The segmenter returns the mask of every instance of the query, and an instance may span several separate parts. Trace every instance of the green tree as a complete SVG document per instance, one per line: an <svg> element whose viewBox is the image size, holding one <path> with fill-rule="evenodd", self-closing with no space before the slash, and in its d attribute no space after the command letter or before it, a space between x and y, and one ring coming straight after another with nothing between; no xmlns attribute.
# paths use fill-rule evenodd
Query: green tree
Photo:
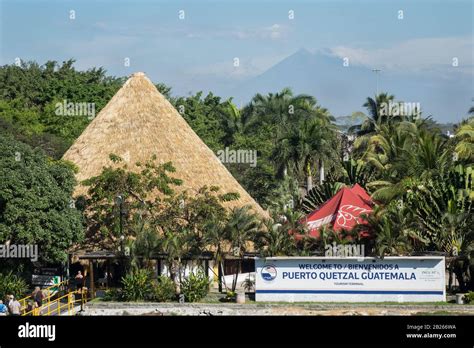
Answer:
<svg viewBox="0 0 474 348"><path fill-rule="evenodd" d="M452 162L446 140L437 133L426 128L422 122L413 122L403 121L396 124L379 126L377 133L371 136L368 142L368 149L363 158L370 165L375 168L378 178L367 186L375 190L373 197L377 200L387 202L398 198L404 194L408 186L412 185L413 181L421 180L439 176L441 172L446 171Z"/></svg>
<svg viewBox="0 0 474 348"><path fill-rule="evenodd" d="M18 66L13 64L0 66L0 119L10 124L19 132L28 137L45 135L43 140L49 140L57 137L60 141L34 141L29 145L41 147L48 153L55 153L55 158L59 158L62 154L84 129L95 115L78 115L70 116L57 114L56 109L57 103L87 103L94 106L95 114L100 111L123 84L124 79L107 76L103 68L95 68L84 71L79 71L74 68L74 60L71 59L60 64L55 61L49 61L42 65L35 62L23 62ZM63 147L63 142L68 145Z"/></svg>
<svg viewBox="0 0 474 348"><path fill-rule="evenodd" d="M225 230L225 220L219 220L211 219L206 224L204 228L206 232L205 235L205 243L214 256L214 261L218 268L219 275L223 275L224 273L225 246L226 241ZM228 288L224 277L218 276L218 283L219 291L222 291L222 285L224 285L227 290ZM224 284L221 283L224 279Z"/></svg>
<svg viewBox="0 0 474 348"><path fill-rule="evenodd" d="M278 140L274 149L274 160L277 167L278 173L285 175L287 172L295 177L302 175L305 178L307 191L311 190L313 186L314 167L319 164L321 172L323 162L333 158L335 155L334 147L335 149L337 142L334 128L324 114L319 114L316 110L311 116L287 128Z"/></svg>
<svg viewBox="0 0 474 348"><path fill-rule="evenodd" d="M82 241L84 235L82 213L76 208L72 199L72 193L76 183L73 168L65 162L50 160L38 150L33 150L28 146L15 140L8 136L0 136L0 176L2 180L0 184L0 243L23 244L38 244L40 262L65 262L67 258L67 250L73 245Z"/></svg>
<svg viewBox="0 0 474 348"><path fill-rule="evenodd" d="M269 93L268 95L256 94L248 105L244 109L244 114L249 114L248 127L258 127L263 124L270 124L275 125L275 135L278 138L288 125L312 116L314 109L317 107L315 98L311 96L302 94L294 96L290 88L284 88L281 92L273 93Z"/></svg>
<svg viewBox="0 0 474 348"><path fill-rule="evenodd" d="M459 127L455 135L456 141L457 141L456 145L455 150L458 155L460 160L464 160L468 163L474 163L474 116L471 116L470 118L460 123ZM474 110L474 107L470 108Z"/></svg>
<svg viewBox="0 0 474 348"><path fill-rule="evenodd" d="M461 253L460 242L452 242L455 240L459 241L465 239L464 237L473 228L469 223L469 218L473 213L474 205L472 201L473 170L469 167L466 168L459 165L443 175L439 177L426 180L422 182L415 182L411 187L407 187L407 192L406 201L415 215L417 223L425 238L431 242L428 246L430 250L443 250L449 252L453 251L451 246L456 245ZM466 246L463 251L468 251Z"/></svg>
<svg viewBox="0 0 474 348"><path fill-rule="evenodd" d="M232 103L232 99L226 102L226 106L225 111L222 115L222 125L224 132L224 136L222 137L222 141L225 146L229 146L233 144L235 140L236 135L243 132L246 125L248 121L246 118L247 115L239 110L236 105Z"/></svg>
<svg viewBox="0 0 474 348"><path fill-rule="evenodd" d="M171 278L175 283L179 294L179 284L182 279L182 260L185 256L191 258L199 256L203 253L210 251L210 247L217 247L215 259L220 260L222 253L222 246L218 233L223 237L224 233L216 226L212 227L212 222L227 221L227 212L222 204L239 197L234 193L227 193L219 194L219 187L202 187L196 192L190 193L186 192L168 197L158 206L154 207L153 223L160 234L160 251L166 255Z"/></svg>
<svg viewBox="0 0 474 348"><path fill-rule="evenodd" d="M417 230L414 221L412 211L405 206L401 205L395 200L391 205L385 207L379 206L374 209L373 213L364 216L367 222L355 227L354 231L365 231L375 239L375 243L373 252L380 257L391 255L409 255L414 249L415 243L424 244L428 242Z"/></svg>
<svg viewBox="0 0 474 348"><path fill-rule="evenodd" d="M385 107L394 101L394 96L386 93L382 93L375 96L375 98L368 97L366 101L363 105L367 110L368 116L360 126L352 127L351 132L355 131L360 136L374 133L377 127L385 123L389 123L393 119L390 115L385 113Z"/></svg>
<svg viewBox="0 0 474 348"><path fill-rule="evenodd" d="M228 104L226 102L222 102L220 97L215 96L211 93L204 97L202 92L199 92L194 95L187 97L179 97L174 100L173 104L178 111L193 129L196 133L213 151L217 151L223 148L223 143L222 139L225 138L225 134L222 124L225 114L226 116Z"/></svg>
<svg viewBox="0 0 474 348"><path fill-rule="evenodd" d="M250 244L253 240L259 229L259 221L256 215L252 213L249 206L242 206L244 207L233 208L230 213L229 217L224 228L224 232L229 246L230 246L232 254L242 260L246 251L248 250ZM241 264L239 261L237 272L234 276L231 291L234 292L236 288L238 275L241 271Z"/></svg>
<svg viewBox="0 0 474 348"><path fill-rule="evenodd" d="M259 231L255 236L255 247L259 250L260 254L266 257L281 256L290 256L298 254L298 242L297 235L303 235L305 231L303 226L300 222L302 214L296 211L288 209L286 211L275 215L275 216L263 222L264 228Z"/></svg>
<svg viewBox="0 0 474 348"><path fill-rule="evenodd" d="M156 156L154 155L145 163L136 163L140 171L132 173L119 156L111 154L109 159L119 165L104 167L100 175L87 179L82 183L88 187L88 196L85 200L88 222L88 238L90 242L108 245L113 244L115 249L119 246L121 234L127 238L136 236L138 231L144 226L142 220L152 216L152 207L160 203L164 197L172 195L174 186L180 186L182 181L168 174L176 172L171 162L156 165ZM161 195L150 195L150 192L160 193Z"/></svg>

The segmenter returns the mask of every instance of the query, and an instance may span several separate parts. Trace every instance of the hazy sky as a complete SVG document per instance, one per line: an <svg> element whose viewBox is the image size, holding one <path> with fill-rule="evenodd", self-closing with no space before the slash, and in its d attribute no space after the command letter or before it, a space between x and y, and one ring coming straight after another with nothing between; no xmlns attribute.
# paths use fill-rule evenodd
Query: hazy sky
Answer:
<svg viewBox="0 0 474 348"><path fill-rule="evenodd" d="M397 1L380 0L368 1L241 1L196 1L81 1L1 0L1 47L0 64L12 64L16 58L38 61L76 59L76 67L80 69L102 66L111 74L122 76L137 71L144 71L156 82L164 82L172 86L176 93L229 86L258 75L301 48L305 48L311 51L324 50L340 57L349 57L351 64L380 68L391 73L422 73L441 83L446 79L473 79L473 1L429 1L419 0ZM234 58L239 58L239 68L234 67ZM458 66L453 69L453 58L458 60ZM126 58L130 59L130 66L123 65ZM70 19L71 11L75 11L75 19ZM472 87L469 96L474 96Z"/></svg>

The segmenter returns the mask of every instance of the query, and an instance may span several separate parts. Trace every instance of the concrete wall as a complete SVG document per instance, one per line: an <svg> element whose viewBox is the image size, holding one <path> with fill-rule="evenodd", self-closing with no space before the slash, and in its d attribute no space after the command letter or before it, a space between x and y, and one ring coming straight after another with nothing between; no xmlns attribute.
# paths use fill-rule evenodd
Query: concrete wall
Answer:
<svg viewBox="0 0 474 348"><path fill-rule="evenodd" d="M186 278L189 274L193 272L197 272L199 268L204 268L205 264L205 260L189 260L187 261L183 261L183 265L180 270L182 278ZM214 266L214 261L209 259L208 263L209 267L208 272L210 281L214 281L215 276L213 272ZM161 274L166 276L170 276L169 268L167 263L162 261L161 264Z"/></svg>
<svg viewBox="0 0 474 348"><path fill-rule="evenodd" d="M236 291L238 292L242 292L246 290L243 286L243 282L250 278L254 283L255 281L255 272L251 272L249 273L242 273L238 274ZM227 275L223 277L228 288L231 288L234 276L235 275ZM253 290L254 289L250 290L253 291Z"/></svg>

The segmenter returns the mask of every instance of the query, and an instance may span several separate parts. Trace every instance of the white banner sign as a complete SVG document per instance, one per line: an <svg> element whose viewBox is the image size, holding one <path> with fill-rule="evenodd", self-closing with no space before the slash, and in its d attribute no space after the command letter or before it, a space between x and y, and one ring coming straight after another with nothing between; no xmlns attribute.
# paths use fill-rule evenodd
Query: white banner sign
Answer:
<svg viewBox="0 0 474 348"><path fill-rule="evenodd" d="M43 287L47 287L60 283L61 279L61 277L60 276L46 275L41 275L33 274L32 277L32 284L34 285L38 285Z"/></svg>
<svg viewBox="0 0 474 348"><path fill-rule="evenodd" d="M309 301L352 302L382 302L386 301L409 302L420 302L445 301L445 257L437 257L426 256L422 257L387 257L383 259L373 258L367 258L299 257L256 258L256 301L284 301L288 302Z"/></svg>

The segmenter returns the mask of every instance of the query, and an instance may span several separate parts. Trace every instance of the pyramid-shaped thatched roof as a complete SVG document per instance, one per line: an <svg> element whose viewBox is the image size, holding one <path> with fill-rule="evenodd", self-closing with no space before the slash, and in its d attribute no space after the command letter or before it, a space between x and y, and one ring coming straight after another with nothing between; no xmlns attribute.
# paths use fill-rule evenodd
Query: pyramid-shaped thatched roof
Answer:
<svg viewBox="0 0 474 348"><path fill-rule="evenodd" d="M193 191L205 186L219 186L221 193L236 192L240 195L239 200L226 203L227 207L250 205L257 214L265 216L265 212L241 186L214 154L192 129L183 118L143 73L134 73L88 126L64 155L63 159L73 162L80 168L76 176L78 182L100 174L105 166L112 165L108 155L113 154L120 156L132 171L137 162L146 162L154 153L160 163L171 161L176 168L175 176L183 180L183 185L175 189ZM86 187L78 185L75 192L75 196L87 194Z"/></svg>

